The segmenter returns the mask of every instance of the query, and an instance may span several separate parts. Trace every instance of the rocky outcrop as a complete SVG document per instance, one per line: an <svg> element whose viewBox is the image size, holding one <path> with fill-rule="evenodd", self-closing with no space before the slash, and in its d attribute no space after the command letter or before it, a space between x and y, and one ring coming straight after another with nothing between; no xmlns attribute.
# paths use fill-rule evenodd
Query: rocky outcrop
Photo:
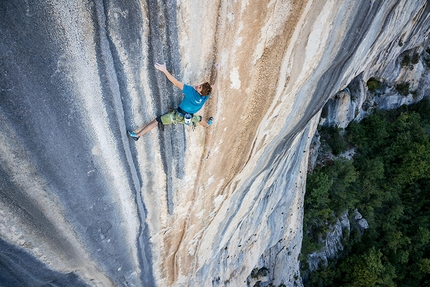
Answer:
<svg viewBox="0 0 430 287"><path fill-rule="evenodd" d="M337 259L344 249L342 242L350 236L351 229L355 229L362 235L369 226L367 221L356 208L350 220L348 211L343 214L337 219L335 224L330 227L328 233L319 241L322 245L321 249L308 255L306 259L307 268L303 277L307 277L309 272L316 271L322 266L327 266L330 259Z"/></svg>
<svg viewBox="0 0 430 287"><path fill-rule="evenodd" d="M4 284L41 285L58 282L81 286L243 286L255 268L265 267L273 282L289 285L298 280L302 209L309 146L318 122L321 109L329 99L359 75L365 80L376 75L394 84L401 68L394 60L406 51L420 51L427 46L430 7L426 1L263 1L101 1L24 1L15 0L0 2L0 199L0 243L7 251L0 254L0 279ZM152 64L165 61L173 74L186 83L197 84L214 76L213 64L220 62L219 85L202 114L216 118L212 128L192 131L180 126L166 127L164 132L154 130L136 143L127 138L126 129L141 126L180 102L182 96ZM26 272L38 268L45 272Z"/></svg>
<svg viewBox="0 0 430 287"><path fill-rule="evenodd" d="M330 227L330 229L327 233L325 238L321 240L323 244L321 250L312 253L308 255L307 259L307 263L309 266L308 271L312 272L316 270L322 265L327 266L328 260L337 257L340 252L344 250L341 240L349 236L351 226L350 222L348 218L348 211L338 218L336 224Z"/></svg>
<svg viewBox="0 0 430 287"><path fill-rule="evenodd" d="M421 46L408 51L404 52L396 59L386 59L389 61L396 63L396 65L391 65L392 69L391 73L379 71L375 71L372 77L368 78L369 74L362 73L355 78L346 88L338 92L332 97L328 101L323 109L320 124L324 126L336 126L342 129L346 128L350 122L354 120L359 121L371 113L376 109L385 110L390 110L395 109L403 105L409 105L420 101L425 97L430 97L429 91L430 81L430 54ZM390 76L386 79L381 77L387 74ZM369 86L373 80L373 86ZM411 57L415 59L411 61Z"/></svg>

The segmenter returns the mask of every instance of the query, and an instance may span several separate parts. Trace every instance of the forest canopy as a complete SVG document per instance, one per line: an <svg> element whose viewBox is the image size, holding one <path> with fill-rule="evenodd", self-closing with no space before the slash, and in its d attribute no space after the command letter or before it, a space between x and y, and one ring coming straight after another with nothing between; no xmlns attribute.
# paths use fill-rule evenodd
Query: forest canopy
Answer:
<svg viewBox="0 0 430 287"><path fill-rule="evenodd" d="M306 260L307 255L319 249L326 233L343 213L357 209L369 223L369 228L362 233L352 229L348 237L343 240L344 250L337 259L329 261L328 266L320 266L319 270L305 276L304 286L430 286L430 139L430 105L428 100L424 100L412 106L404 106L392 111L378 111L359 123L351 122L345 131L334 128L320 128L321 137L331 148L334 154L340 154L347 149L354 148L355 154L351 161L339 157L328 165L316 167L312 174L308 175L305 199L304 224L304 235L302 251L302 262Z"/></svg>

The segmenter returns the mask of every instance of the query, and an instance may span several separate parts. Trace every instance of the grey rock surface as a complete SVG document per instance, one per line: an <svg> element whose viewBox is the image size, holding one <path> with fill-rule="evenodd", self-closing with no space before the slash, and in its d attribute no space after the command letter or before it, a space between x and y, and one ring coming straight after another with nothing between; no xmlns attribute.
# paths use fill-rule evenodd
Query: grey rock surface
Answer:
<svg viewBox="0 0 430 287"><path fill-rule="evenodd" d="M337 223L330 227L330 230L327 234L326 238L322 241L323 245L321 250L312 253L308 255L307 262L309 265L309 271L313 271L317 270L321 266L327 265L329 259L336 258L339 253L344 250L344 246L342 244L342 239L349 236L350 228L351 230L350 222L348 218L348 211L338 218Z"/></svg>

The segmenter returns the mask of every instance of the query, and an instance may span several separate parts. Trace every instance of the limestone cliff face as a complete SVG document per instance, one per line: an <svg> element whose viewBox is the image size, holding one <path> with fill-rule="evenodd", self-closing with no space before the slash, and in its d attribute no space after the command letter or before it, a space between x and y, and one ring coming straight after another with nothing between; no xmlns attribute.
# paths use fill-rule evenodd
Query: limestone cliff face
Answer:
<svg viewBox="0 0 430 287"><path fill-rule="evenodd" d="M309 146L322 108L329 98L361 74L364 80L377 74L386 79L399 67L396 60L402 52L426 46L430 22L428 1L364 1L137 1L83 1L14 0L0 2L0 246L0 283L14 285L38 285L49 284L85 286L242 286L256 279L249 275L253 269L268 268L265 278L276 286L282 283L289 285L298 278L298 257L301 245L302 206ZM126 129L140 126L179 104L182 96L152 64L166 61L171 72L185 83L196 84L214 77L214 63L220 63L218 88L201 113L206 117L215 116L213 127L193 130L179 126L168 126L164 132L154 130L136 143L126 137Z"/></svg>

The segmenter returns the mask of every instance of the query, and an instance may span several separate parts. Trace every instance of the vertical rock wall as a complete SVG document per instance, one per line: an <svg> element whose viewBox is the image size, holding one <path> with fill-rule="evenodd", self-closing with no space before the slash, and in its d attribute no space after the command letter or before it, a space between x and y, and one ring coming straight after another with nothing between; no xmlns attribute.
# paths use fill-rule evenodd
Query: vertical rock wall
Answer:
<svg viewBox="0 0 430 287"><path fill-rule="evenodd" d="M306 174L308 148L319 118L319 111L328 99L358 75L388 74L397 67L391 64L404 50L426 46L430 22L428 1L206 1L100 1L13 0L0 2L0 244L0 282L6 284L37 285L50 284L85 286L245 286L253 269L268 268L270 283L291 285L297 278L301 238L302 203ZM126 137L126 129L136 128L179 104L183 95L152 67L155 62L167 62L167 67L178 79L192 85L214 78L214 63L220 63L218 88L201 112L204 117L215 116L215 123L209 128L197 127L196 131L180 126L167 126L164 132L155 129L136 142Z"/></svg>

